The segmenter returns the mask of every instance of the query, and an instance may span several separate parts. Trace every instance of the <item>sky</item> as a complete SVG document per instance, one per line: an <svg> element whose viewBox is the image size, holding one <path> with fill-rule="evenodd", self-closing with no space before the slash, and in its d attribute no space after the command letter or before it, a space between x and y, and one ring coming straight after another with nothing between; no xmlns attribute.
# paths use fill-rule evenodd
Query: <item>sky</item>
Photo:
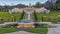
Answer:
<svg viewBox="0 0 60 34"><path fill-rule="evenodd" d="M36 2L44 3L48 0L0 0L0 5L3 5L1 6L6 5L16 5L20 3L22 4L29 5L30 2L33 6Z"/></svg>

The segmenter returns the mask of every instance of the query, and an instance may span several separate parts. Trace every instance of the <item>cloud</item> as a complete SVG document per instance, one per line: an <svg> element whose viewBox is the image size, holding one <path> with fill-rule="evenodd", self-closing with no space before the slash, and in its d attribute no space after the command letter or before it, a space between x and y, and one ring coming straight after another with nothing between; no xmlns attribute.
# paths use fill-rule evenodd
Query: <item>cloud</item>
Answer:
<svg viewBox="0 0 60 34"><path fill-rule="evenodd" d="M0 0L0 5L6 5L4 4L9 5L15 5L20 3L28 5L30 2L32 5L35 4L37 2L43 3L47 1L48 0Z"/></svg>

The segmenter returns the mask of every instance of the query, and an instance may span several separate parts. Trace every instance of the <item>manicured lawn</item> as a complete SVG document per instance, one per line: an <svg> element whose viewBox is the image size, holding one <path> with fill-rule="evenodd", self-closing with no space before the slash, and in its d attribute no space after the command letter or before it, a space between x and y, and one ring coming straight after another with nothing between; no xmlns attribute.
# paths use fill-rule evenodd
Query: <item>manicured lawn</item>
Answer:
<svg viewBox="0 0 60 34"><path fill-rule="evenodd" d="M50 21L60 21L60 17L57 15L60 14L60 11L52 11L49 14L44 14L45 13L41 14L41 13L37 13L36 15L37 15L37 19L38 19L38 21L42 21L42 17L44 21L49 21L50 20ZM21 13L14 13L14 14L9 14L9 12L2 12L2 11L0 12L0 21L2 18L3 20L11 20L12 21L14 19L17 20L17 21L20 20L21 17ZM46 16L44 17L44 16ZM12 16L13 16L13 17ZM34 16L33 17L34 17ZM35 19L35 18L34 19Z"/></svg>
<svg viewBox="0 0 60 34"><path fill-rule="evenodd" d="M2 34L12 32L18 31L18 29L14 28L6 28L0 27L0 34Z"/></svg>
<svg viewBox="0 0 60 34"><path fill-rule="evenodd" d="M25 30L28 32L40 34L47 34L48 30L47 28L32 28Z"/></svg>
<svg viewBox="0 0 60 34"><path fill-rule="evenodd" d="M15 19L16 20L20 20L21 14L22 13L19 13L9 14L9 12L0 12L0 19L6 20L10 19L9 20ZM12 18L12 16L13 16L13 17Z"/></svg>
<svg viewBox="0 0 60 34"><path fill-rule="evenodd" d="M40 13L36 14L38 19L38 21L42 21L42 19L43 17L43 20L47 20L47 21L51 20L56 21L60 20L60 17L58 16L60 13L60 11L52 11L48 14L42 14Z"/></svg>
<svg viewBox="0 0 60 34"><path fill-rule="evenodd" d="M50 26L52 25L48 26L48 28L56 28L58 26Z"/></svg>

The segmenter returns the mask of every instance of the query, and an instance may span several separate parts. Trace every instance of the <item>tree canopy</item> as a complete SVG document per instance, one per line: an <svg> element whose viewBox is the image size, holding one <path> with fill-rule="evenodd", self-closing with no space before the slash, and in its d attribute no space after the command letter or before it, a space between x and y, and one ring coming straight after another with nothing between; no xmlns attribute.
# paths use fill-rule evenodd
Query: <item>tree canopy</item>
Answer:
<svg viewBox="0 0 60 34"><path fill-rule="evenodd" d="M42 4L39 2L38 2L34 5L32 6L38 8L42 7Z"/></svg>
<svg viewBox="0 0 60 34"><path fill-rule="evenodd" d="M56 4L58 8L59 6L60 8L60 0L57 0Z"/></svg>

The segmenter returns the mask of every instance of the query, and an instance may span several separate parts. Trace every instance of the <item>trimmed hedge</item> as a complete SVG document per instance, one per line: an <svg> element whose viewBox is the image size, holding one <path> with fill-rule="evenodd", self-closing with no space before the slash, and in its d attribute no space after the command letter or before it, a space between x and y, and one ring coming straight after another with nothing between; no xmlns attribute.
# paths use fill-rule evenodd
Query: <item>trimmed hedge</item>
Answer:
<svg viewBox="0 0 60 34"><path fill-rule="evenodd" d="M23 14L22 12L20 20L22 20L24 16L24 12L25 13L23 10Z"/></svg>
<svg viewBox="0 0 60 34"><path fill-rule="evenodd" d="M38 21L37 16L35 10L34 12L34 17L35 21Z"/></svg>
<svg viewBox="0 0 60 34"><path fill-rule="evenodd" d="M35 27L38 28L48 28L48 24L35 24Z"/></svg>

